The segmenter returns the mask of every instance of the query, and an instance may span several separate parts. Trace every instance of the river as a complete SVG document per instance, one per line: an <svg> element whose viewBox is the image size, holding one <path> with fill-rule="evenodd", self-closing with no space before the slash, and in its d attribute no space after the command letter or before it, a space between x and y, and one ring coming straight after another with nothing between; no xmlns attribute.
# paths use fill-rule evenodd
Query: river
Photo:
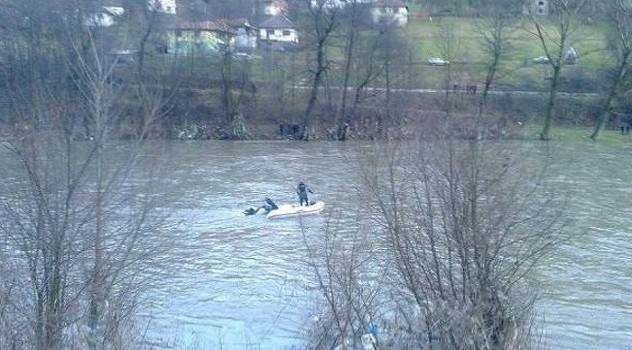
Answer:
<svg viewBox="0 0 632 350"><path fill-rule="evenodd" d="M259 204L267 195L281 203L295 201L294 186L301 180L306 181L328 205L328 212L355 213L358 205L354 192L354 162L363 146L359 144L262 142L172 142L164 150L166 181L163 191L167 197L160 208L178 222L178 228L170 233L178 237L169 253L179 261L150 294L151 305L142 313L150 322L150 337L157 342L177 344L178 348L204 347L208 349L282 349L301 344L301 329L312 313L314 294L308 290L309 276L304 266L305 253L298 220L267 221L263 216L244 217L241 210ZM539 305L540 319L546 331L545 340L551 349L631 349L632 340L632 146L616 147L585 144L570 146L555 143L557 161L551 172L551 180L562 183L571 190L572 201L568 210L572 219L570 228L575 237L557 249L535 276L543 292ZM308 232L321 229L325 219L324 215L309 218L305 223Z"/></svg>

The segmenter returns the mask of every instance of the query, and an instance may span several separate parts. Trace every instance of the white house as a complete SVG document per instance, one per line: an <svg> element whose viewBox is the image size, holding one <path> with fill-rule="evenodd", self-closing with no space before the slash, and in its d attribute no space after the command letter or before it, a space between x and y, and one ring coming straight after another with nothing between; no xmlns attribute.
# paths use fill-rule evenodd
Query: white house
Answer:
<svg viewBox="0 0 632 350"><path fill-rule="evenodd" d="M311 7L315 8L321 5L323 8L330 9L342 9L350 5L354 4L370 4L376 2L376 0L311 0Z"/></svg>
<svg viewBox="0 0 632 350"><path fill-rule="evenodd" d="M160 12L162 13L175 15L177 12L176 0L148 0L149 2L149 8L154 11Z"/></svg>
<svg viewBox="0 0 632 350"><path fill-rule="evenodd" d="M377 0L370 4L371 8L370 10L372 18L373 24L394 24L400 26L405 26L408 22L409 10L406 4L401 0Z"/></svg>
<svg viewBox="0 0 632 350"><path fill-rule="evenodd" d="M343 8L347 6L351 0L311 0L311 5L314 9L322 5L323 8L331 9L334 8Z"/></svg>
<svg viewBox="0 0 632 350"><path fill-rule="evenodd" d="M259 37L259 29L252 25L247 19L243 18L238 18L236 19L232 19L226 20L228 25L235 30L236 34L235 43L235 47L239 50L247 50L245 51L256 49L257 45L257 41Z"/></svg>
<svg viewBox="0 0 632 350"><path fill-rule="evenodd" d="M266 42L277 42L291 44L296 44L299 42L299 38L297 28L293 22L284 15L277 15L269 18L259 25L259 39Z"/></svg>
<svg viewBox="0 0 632 350"><path fill-rule="evenodd" d="M95 27L110 27L116 24L121 17L125 14L125 10L123 7L113 6L103 6L99 12L94 13L89 16L84 20L84 24L88 26Z"/></svg>

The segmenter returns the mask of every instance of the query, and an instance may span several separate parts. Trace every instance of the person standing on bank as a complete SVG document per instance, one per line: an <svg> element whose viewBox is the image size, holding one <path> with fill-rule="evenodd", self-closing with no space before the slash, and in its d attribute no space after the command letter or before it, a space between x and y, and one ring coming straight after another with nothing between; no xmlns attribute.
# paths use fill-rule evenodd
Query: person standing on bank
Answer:
<svg viewBox="0 0 632 350"><path fill-rule="evenodd" d="M305 206L309 206L308 192L312 194L314 193L313 191L302 182L300 182L297 188L297 194L299 198L300 206L303 206L303 203L305 203Z"/></svg>

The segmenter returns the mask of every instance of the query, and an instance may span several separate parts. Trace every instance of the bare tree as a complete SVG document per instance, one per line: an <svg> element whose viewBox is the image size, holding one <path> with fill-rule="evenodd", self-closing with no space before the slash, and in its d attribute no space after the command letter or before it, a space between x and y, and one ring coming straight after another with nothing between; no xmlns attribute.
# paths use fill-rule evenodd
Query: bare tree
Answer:
<svg viewBox="0 0 632 350"><path fill-rule="evenodd" d="M489 94L492 87L503 73L502 69L511 50L509 36L510 38L511 25L514 18L511 11L506 10L514 6L516 1L510 0L505 1L501 1L490 4L484 13L482 18L477 25L485 55L485 73L481 95L479 102L478 111L474 124L474 138L482 139L485 128L485 119L489 119L484 116L488 101ZM498 123L498 126L502 127L503 123ZM474 92L478 89L475 85ZM504 120L504 115L500 120Z"/></svg>
<svg viewBox="0 0 632 350"><path fill-rule="evenodd" d="M632 55L632 8L630 4L623 0L614 0L607 5L608 15L614 28L613 33L612 50L616 57L616 64L610 84L611 84L602 106L601 113L598 119L593 132L589 138L596 141L602 131L607 125L613 102L619 94L621 85L627 75Z"/></svg>
<svg viewBox="0 0 632 350"><path fill-rule="evenodd" d="M379 37L375 37L368 45L367 52L358 59L358 77L354 87L354 97L351 112L351 116L358 122L364 125L367 118L364 116L359 120L359 114L358 110L362 103L367 97L367 91L371 84L373 83L381 77L383 73L383 65L379 65L378 54L378 49L380 41ZM364 135L368 134L372 135L376 134L375 130L365 130Z"/></svg>
<svg viewBox="0 0 632 350"><path fill-rule="evenodd" d="M396 144L389 150L377 152L379 159L371 158L371 164L380 164L381 170L367 170L365 177L369 194L379 215L378 222L385 236L385 243L398 277L402 305L415 305L419 310L418 318L413 317L408 329L423 337L428 345L439 341L451 348L473 347L486 349L527 347L530 340L522 337L531 330L532 295L522 293L528 276L541 257L551 252L551 248L564 237L558 234L562 224L559 210L546 211L552 208L559 208L559 198L540 196L543 184L537 181L525 186L519 175L525 167L517 161L523 156L516 150L508 151L505 144L480 143L474 148L470 143L458 144L443 136L443 140L417 143L414 148L399 149Z"/></svg>
<svg viewBox="0 0 632 350"><path fill-rule="evenodd" d="M311 29L315 54L315 64L311 71L312 81L309 98L307 104L304 114L305 139L309 139L310 131L314 127L311 119L314 108L318 99L319 91L322 85L325 74L329 68L329 64L326 52L331 36L338 24L338 17L337 19L338 10L327 6L327 0L305 0L309 15L311 24Z"/></svg>
<svg viewBox="0 0 632 350"><path fill-rule="evenodd" d="M505 58L509 50L509 36L510 26L512 19L508 13L506 7L511 1L502 1L497 4L492 5L478 25L478 30L481 35L483 47L487 56L486 73L483 83L483 87L479 109L479 117L481 116L485 107L490 90L497 77L503 58Z"/></svg>
<svg viewBox="0 0 632 350"><path fill-rule="evenodd" d="M237 66L237 73L235 70L234 53L230 43L226 43L223 47L220 61L221 83L221 91L222 105L226 124L229 130L227 136L231 139L246 139L250 137L246 124L240 109L249 79L247 74L246 63L241 66Z"/></svg>
<svg viewBox="0 0 632 350"><path fill-rule="evenodd" d="M398 68L403 66L403 57L397 53L406 52L406 43L400 32L395 24L390 22L385 22L380 24L378 37L376 38L377 44L376 49L382 65L381 71L384 85L385 96L384 107L378 111L376 130L376 137L381 138L385 136L386 123L396 124L395 118L394 107L393 85L396 84Z"/></svg>
<svg viewBox="0 0 632 350"><path fill-rule="evenodd" d="M455 90L453 85L454 75L453 65L461 48L460 47L460 39L455 35L454 28L444 23L441 23L440 29L438 37L439 41L437 48L441 58L449 62L444 68L444 108L446 116L445 122L448 123L452 122L451 119L452 109L451 92Z"/></svg>
<svg viewBox="0 0 632 350"><path fill-rule="evenodd" d="M120 101L134 89L115 80L113 74L119 57L110 54L110 44L99 28L82 28L83 21L54 20L64 11L53 12L51 21L38 22L38 32L25 33L21 31L14 33L17 43L7 55L22 58L23 63L14 62L11 73L24 78L20 80L9 77L5 82L10 92L10 108L17 120L14 137L8 141L3 160L8 166L2 167L13 182L2 187L0 198L0 241L4 242L8 255L2 254L3 262L13 261L14 285L21 289L10 296L8 313L13 320L9 334L23 334L13 342L21 347L38 349L83 348L121 348L129 334L129 326L146 278L143 273L161 248L149 233L160 229L162 221L152 213L153 203L147 187L132 185L129 181L135 173L144 142L163 111L164 102L160 95L146 95L138 111L141 116L141 130L123 153L117 144L126 115ZM32 34L46 37L46 47L42 51L41 44ZM90 133L83 133L80 125L86 122ZM153 178L151 173L146 173L146 182ZM48 74L54 66L55 75Z"/></svg>
<svg viewBox="0 0 632 350"><path fill-rule="evenodd" d="M538 39L546 57L552 73L548 101L546 106L543 129L540 135L540 140L550 140L550 131L554 116L556 99L559 88L559 83L563 68L565 64L564 57L569 48L569 44L576 28L576 22L584 3L584 0L553 0L548 2L551 8L552 16L551 25L549 26L546 19L531 12L529 18L535 30L526 30Z"/></svg>
<svg viewBox="0 0 632 350"><path fill-rule="evenodd" d="M361 22L361 16L363 13L360 5L357 0L352 0L347 6L343 23L347 26L346 31L346 38L344 50L345 54L344 61L342 91L340 109L337 115L335 123L336 133L336 138L341 141L345 141L347 134L348 95L350 82L353 71L354 56L359 39L359 26Z"/></svg>
<svg viewBox="0 0 632 350"><path fill-rule="evenodd" d="M553 193L544 180L548 162L524 164L530 151L489 141L460 142L439 133L451 130L436 130L440 136L437 140L377 145L366 153L360 167L363 183L363 198L371 206L373 231L367 230L374 248L355 248L359 241L348 236L345 244L331 226L318 245L308 240L311 266L324 303L322 315L327 315L316 326L316 342L320 347L362 348L360 339L365 335L376 348L394 349L413 348L444 349L525 349L537 347L537 327L534 323L534 305L539 291L529 287L530 279L542 258L550 254L553 248L565 238L563 209L566 198ZM373 341L369 323L379 324L379 335ZM379 281L376 290L368 281Z"/></svg>
<svg viewBox="0 0 632 350"><path fill-rule="evenodd" d="M310 236L303 229L303 240L308 252L308 267L321 294L321 302L314 325L309 329L308 348L313 349L351 348L353 349L366 348L361 345L366 344L375 349L378 341L368 334L371 323L378 318L379 303L377 298L380 293L379 282L370 280L383 272L370 239L371 232L359 230L349 235L335 232L340 228L335 227L335 223L330 223L322 235ZM371 269L378 270L375 274Z"/></svg>

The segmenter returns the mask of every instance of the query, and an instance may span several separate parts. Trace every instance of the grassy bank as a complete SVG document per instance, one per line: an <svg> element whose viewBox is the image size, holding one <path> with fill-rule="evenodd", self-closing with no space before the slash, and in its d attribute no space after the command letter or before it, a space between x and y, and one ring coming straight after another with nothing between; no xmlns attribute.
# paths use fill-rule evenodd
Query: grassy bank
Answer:
<svg viewBox="0 0 632 350"><path fill-rule="evenodd" d="M613 128L603 130L597 142L591 140L590 136L593 130L593 127L567 126L555 126L552 130L551 136L554 141L573 144L582 143L595 143L615 146L619 145L620 146L632 144L632 135L622 135L619 130L611 129ZM528 139L538 139L540 133L542 129L542 125L534 123L527 125L524 129L523 136Z"/></svg>

